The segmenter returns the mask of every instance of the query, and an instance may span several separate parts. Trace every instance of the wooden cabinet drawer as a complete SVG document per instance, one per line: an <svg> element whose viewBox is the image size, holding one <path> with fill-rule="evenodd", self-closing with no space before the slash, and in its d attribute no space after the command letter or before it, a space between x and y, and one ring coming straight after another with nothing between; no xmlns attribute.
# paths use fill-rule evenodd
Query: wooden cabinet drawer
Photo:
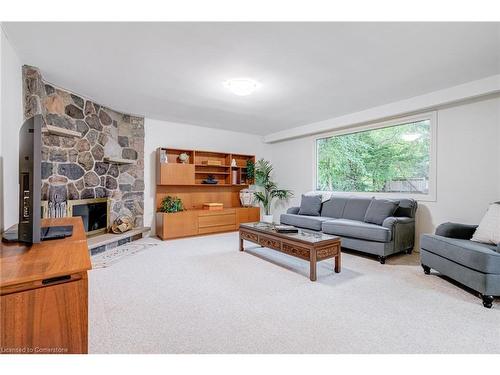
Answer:
<svg viewBox="0 0 500 375"><path fill-rule="evenodd" d="M259 244L265 247L277 250L281 250L281 241L268 237L260 235L259 236Z"/></svg>
<svg viewBox="0 0 500 375"><path fill-rule="evenodd" d="M228 214L224 214L204 216L199 216L198 221L198 225L199 229L204 228L233 225L232 226L234 230L236 223L236 217L234 213L230 213Z"/></svg>
<svg viewBox="0 0 500 375"><path fill-rule="evenodd" d="M198 231L199 234L207 234L212 233L223 232L234 231L235 229L235 225L233 224L229 224L231 225L221 225L206 227L200 227Z"/></svg>
<svg viewBox="0 0 500 375"><path fill-rule="evenodd" d="M258 243L258 235L252 233L242 232L240 234L241 238L246 240Z"/></svg>
<svg viewBox="0 0 500 375"><path fill-rule="evenodd" d="M235 208L225 208L222 210L200 210L199 213L199 217L206 216L211 216L230 215L235 215L237 209Z"/></svg>

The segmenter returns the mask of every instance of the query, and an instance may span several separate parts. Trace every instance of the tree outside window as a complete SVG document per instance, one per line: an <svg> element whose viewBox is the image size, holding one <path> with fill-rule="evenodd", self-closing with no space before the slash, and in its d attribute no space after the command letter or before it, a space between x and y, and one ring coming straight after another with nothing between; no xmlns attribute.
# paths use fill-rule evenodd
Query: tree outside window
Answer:
<svg viewBox="0 0 500 375"><path fill-rule="evenodd" d="M386 127L324 138L316 140L317 160L317 179L316 184L318 190L346 192L390 192L428 194L429 190L430 149L431 139L430 119Z"/></svg>

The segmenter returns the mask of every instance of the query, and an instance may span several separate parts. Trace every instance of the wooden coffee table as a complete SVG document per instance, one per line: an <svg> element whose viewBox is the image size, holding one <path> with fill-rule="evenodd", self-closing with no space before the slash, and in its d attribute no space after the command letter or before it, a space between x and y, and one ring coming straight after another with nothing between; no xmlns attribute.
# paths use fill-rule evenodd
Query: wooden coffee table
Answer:
<svg viewBox="0 0 500 375"><path fill-rule="evenodd" d="M337 274L341 271L341 241L339 237L309 230L299 229L298 233L279 233L274 229L274 225L260 222L250 223L240 224L239 233L240 251L244 251L243 244L244 240L252 242L271 249L275 250L309 261L310 265L310 281L316 281L316 270L317 262L332 258L336 259L334 269Z"/></svg>

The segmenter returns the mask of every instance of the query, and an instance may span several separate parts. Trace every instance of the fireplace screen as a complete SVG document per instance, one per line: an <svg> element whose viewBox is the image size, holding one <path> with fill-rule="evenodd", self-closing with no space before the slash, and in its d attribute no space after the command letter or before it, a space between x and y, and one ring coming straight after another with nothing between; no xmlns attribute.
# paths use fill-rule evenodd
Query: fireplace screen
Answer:
<svg viewBox="0 0 500 375"><path fill-rule="evenodd" d="M68 216L78 216L82 217L85 230L89 235L106 232L108 227L108 200L104 198L102 199L74 200L68 201Z"/></svg>

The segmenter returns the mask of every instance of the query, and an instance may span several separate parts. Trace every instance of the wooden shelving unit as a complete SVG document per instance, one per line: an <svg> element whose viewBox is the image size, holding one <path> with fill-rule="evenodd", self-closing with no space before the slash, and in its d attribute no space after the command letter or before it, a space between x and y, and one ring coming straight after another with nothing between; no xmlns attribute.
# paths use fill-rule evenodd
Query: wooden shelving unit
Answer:
<svg viewBox="0 0 500 375"><path fill-rule="evenodd" d="M247 181L246 172L246 166L247 160L255 161L255 155L247 155L215 152L211 151L186 150L181 149L159 148L157 151L157 185L168 186L210 185L201 183L211 174L218 183L210 186L226 186L230 185L239 186L246 186L253 181ZM183 153L187 154L190 158L186 163L182 163L178 156ZM166 156L166 162L161 162L161 155L162 151ZM231 165L233 158L236 162L236 166ZM219 163L215 166L213 163Z"/></svg>
<svg viewBox="0 0 500 375"><path fill-rule="evenodd" d="M178 213L157 213L157 235L164 239L227 231L237 230L242 222L258 221L260 217L260 211L258 207L240 207L239 191L254 182L247 179L246 165L248 160L255 162L255 156L211 151L178 149L179 148L157 148L156 171L157 180L156 203L158 209L165 195L175 196L181 199L186 210ZM204 203L223 203L225 209L218 211L202 210ZM218 184L204 184L203 180L207 179L211 174ZM184 163L178 158L183 152L189 156L188 161ZM236 162L236 166L231 165L233 158Z"/></svg>

